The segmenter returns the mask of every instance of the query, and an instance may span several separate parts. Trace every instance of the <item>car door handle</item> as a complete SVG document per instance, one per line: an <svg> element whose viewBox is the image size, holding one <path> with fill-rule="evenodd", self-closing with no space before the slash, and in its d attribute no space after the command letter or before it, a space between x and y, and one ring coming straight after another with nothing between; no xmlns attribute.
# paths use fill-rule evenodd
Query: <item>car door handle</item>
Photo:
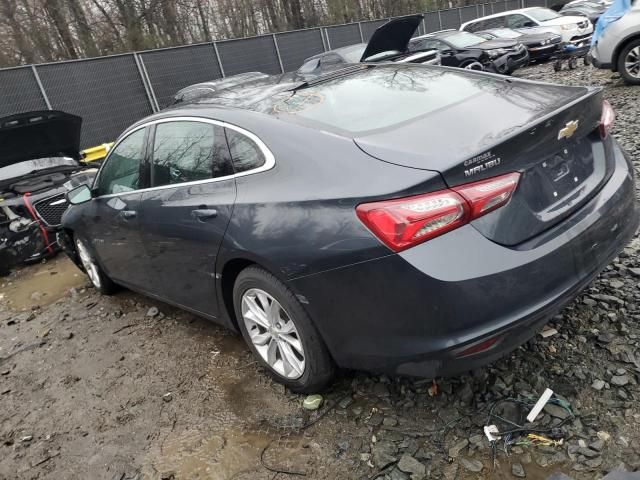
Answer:
<svg viewBox="0 0 640 480"><path fill-rule="evenodd" d="M209 219L217 217L218 213L216 209L198 209L190 211L193 218L199 221L205 221Z"/></svg>
<svg viewBox="0 0 640 480"><path fill-rule="evenodd" d="M137 216L137 212L132 210L124 210L120 212L120 215L126 220L135 218Z"/></svg>

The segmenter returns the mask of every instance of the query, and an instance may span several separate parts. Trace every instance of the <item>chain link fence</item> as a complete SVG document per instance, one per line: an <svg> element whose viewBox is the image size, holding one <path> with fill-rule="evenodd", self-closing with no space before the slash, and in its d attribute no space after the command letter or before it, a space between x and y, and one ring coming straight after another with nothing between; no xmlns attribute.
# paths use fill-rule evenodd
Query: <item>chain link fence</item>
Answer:
<svg viewBox="0 0 640 480"><path fill-rule="evenodd" d="M252 71L276 74L296 70L306 58L325 51L361 42L367 42L375 30L390 19L380 19L251 37L87 59L4 69L0 69L0 117L33 110L56 109L83 117L82 148L112 141L130 124L171 104L173 96L178 90L192 84ZM546 6L550 0L503 0L495 2L424 13L424 19L416 34L422 34L445 29L458 29L462 23L483 16L523 7Z"/></svg>

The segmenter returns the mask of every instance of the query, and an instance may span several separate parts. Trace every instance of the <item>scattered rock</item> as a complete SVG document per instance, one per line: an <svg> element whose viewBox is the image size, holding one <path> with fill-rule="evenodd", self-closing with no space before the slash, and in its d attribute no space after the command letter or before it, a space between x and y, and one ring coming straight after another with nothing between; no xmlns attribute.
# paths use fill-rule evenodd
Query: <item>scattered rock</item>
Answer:
<svg viewBox="0 0 640 480"><path fill-rule="evenodd" d="M451 447L450 447L448 452L449 456L449 457L454 459L458 457L463 449L464 449L469 445L469 441L466 439L462 439L464 440L461 440Z"/></svg>
<svg viewBox="0 0 640 480"><path fill-rule="evenodd" d="M564 408L558 405L548 403L543 410L553 417L560 419L565 419L569 417L570 413Z"/></svg>
<svg viewBox="0 0 640 480"><path fill-rule="evenodd" d="M415 473L416 476L424 476L426 473L426 467L412 456L407 454L403 454L398 464L398 468L403 472L411 474L413 479Z"/></svg>
<svg viewBox="0 0 640 480"><path fill-rule="evenodd" d="M375 467L380 469L398 460L397 453L397 448L393 442L383 440L374 444L371 449L372 460Z"/></svg>
<svg viewBox="0 0 640 480"><path fill-rule="evenodd" d="M605 386L605 382L603 380L597 379L592 383L592 388L598 391L602 390Z"/></svg>
<svg viewBox="0 0 640 480"><path fill-rule="evenodd" d="M159 312L159 309L156 307L154 306L149 308L146 314L147 317L151 317L152 318L158 316Z"/></svg>
<svg viewBox="0 0 640 480"><path fill-rule="evenodd" d="M173 398L172 393L170 392L163 394L162 397L163 401L167 402L171 402Z"/></svg>
<svg viewBox="0 0 640 480"><path fill-rule="evenodd" d="M481 461L474 459L469 459L465 457L461 457L459 460L460 465L467 470L471 472L480 472L485 467Z"/></svg>
<svg viewBox="0 0 640 480"><path fill-rule="evenodd" d="M618 386L624 386L628 384L629 382L629 377L626 375L614 375L611 379L610 383L613 385Z"/></svg>
<svg viewBox="0 0 640 480"><path fill-rule="evenodd" d="M512 465L512 474L516 477L521 478L525 478L526 474L523 466L519 463L515 463L513 464Z"/></svg>

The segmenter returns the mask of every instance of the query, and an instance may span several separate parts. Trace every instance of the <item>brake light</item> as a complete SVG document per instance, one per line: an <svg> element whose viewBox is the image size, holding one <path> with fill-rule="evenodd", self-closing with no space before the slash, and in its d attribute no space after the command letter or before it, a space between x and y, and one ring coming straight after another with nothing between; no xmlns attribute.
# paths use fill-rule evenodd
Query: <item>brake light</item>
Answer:
<svg viewBox="0 0 640 480"><path fill-rule="evenodd" d="M607 100L604 100L603 103L602 113L600 122L599 127L601 138L604 140L608 135L614 124L615 118L615 112L610 104Z"/></svg>
<svg viewBox="0 0 640 480"><path fill-rule="evenodd" d="M501 176L431 193L398 199L361 204L355 208L359 219L384 243L396 253L434 238L459 227L508 203L517 186L520 173L510 173Z"/></svg>

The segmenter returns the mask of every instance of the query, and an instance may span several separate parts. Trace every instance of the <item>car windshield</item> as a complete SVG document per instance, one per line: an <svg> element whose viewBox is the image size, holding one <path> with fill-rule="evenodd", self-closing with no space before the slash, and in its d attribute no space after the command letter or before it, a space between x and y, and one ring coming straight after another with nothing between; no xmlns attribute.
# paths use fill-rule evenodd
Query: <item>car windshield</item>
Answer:
<svg viewBox="0 0 640 480"><path fill-rule="evenodd" d="M74 159L63 157L54 157L52 158L48 158L29 160L7 166L0 168L0 181L5 180L19 178L29 174L48 169L60 167L74 167L79 165Z"/></svg>
<svg viewBox="0 0 640 480"><path fill-rule="evenodd" d="M519 37L523 35L522 33L509 29L496 29L491 31L491 33L500 38L514 39Z"/></svg>
<svg viewBox="0 0 640 480"><path fill-rule="evenodd" d="M342 48L338 52L342 57L346 59L348 63L358 63L360 60L366 48L367 44L359 44L348 47Z"/></svg>
<svg viewBox="0 0 640 480"><path fill-rule="evenodd" d="M526 12L529 16L538 21L542 22L550 20L561 17L558 13L550 9L542 8L537 8L535 9L529 10Z"/></svg>
<svg viewBox="0 0 640 480"><path fill-rule="evenodd" d="M347 132L358 133L381 129L391 128L438 110L467 100L479 94L478 79L470 76L411 65L387 64L360 70L356 72L296 90L281 93L254 105L253 109L290 121L310 121ZM493 89L497 83L493 78L487 78L481 81L483 88Z"/></svg>
<svg viewBox="0 0 640 480"><path fill-rule="evenodd" d="M464 31L460 31L443 37L448 42L457 48L464 48L481 43L488 41L484 38L469 32Z"/></svg>

